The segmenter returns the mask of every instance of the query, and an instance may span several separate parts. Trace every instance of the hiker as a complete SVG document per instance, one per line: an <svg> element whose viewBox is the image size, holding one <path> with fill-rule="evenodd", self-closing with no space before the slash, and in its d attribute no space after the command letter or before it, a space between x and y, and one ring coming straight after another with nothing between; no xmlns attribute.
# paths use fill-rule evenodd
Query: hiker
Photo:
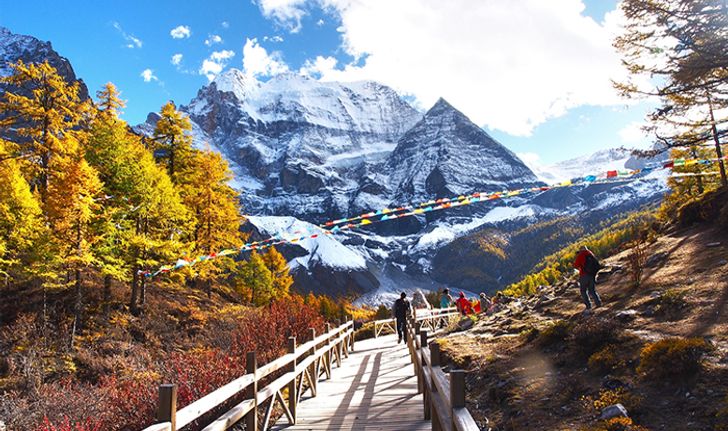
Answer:
<svg viewBox="0 0 728 431"><path fill-rule="evenodd" d="M413 295L412 306L415 310L424 309L428 310L432 308L431 304L428 301L424 293L418 288Z"/></svg>
<svg viewBox="0 0 728 431"><path fill-rule="evenodd" d="M404 338L405 343L407 341L406 324L406 320L410 313L410 303L406 299L406 293L402 291L400 298L395 301L394 306L394 313L396 321L396 325L398 336L398 343L401 343Z"/></svg>
<svg viewBox="0 0 728 431"><path fill-rule="evenodd" d="M461 291L459 294L459 298L456 301L456 305L459 312L463 315L472 314L472 308L469 300L465 298L465 294Z"/></svg>
<svg viewBox="0 0 728 431"><path fill-rule="evenodd" d="M454 301L452 297L449 293L449 289L448 288L444 288L440 297L440 308L444 309L452 306Z"/></svg>
<svg viewBox="0 0 728 431"><path fill-rule="evenodd" d="M483 292L481 292L479 296L479 301L478 305L481 313L487 313L489 310L491 303L491 301L489 297Z"/></svg>
<svg viewBox="0 0 728 431"><path fill-rule="evenodd" d="M600 298L595 289L596 280L596 276L601 267L599 262L591 251L584 244L581 249L576 258L573 265L579 272L579 282L581 295L587 311L591 309L591 305L589 297L591 297L595 304L595 307L601 307L602 303Z"/></svg>
<svg viewBox="0 0 728 431"><path fill-rule="evenodd" d="M496 293L496 295L491 299L490 303L490 307L488 309L488 314L496 313L496 312L500 311L503 307L504 295L500 291Z"/></svg>

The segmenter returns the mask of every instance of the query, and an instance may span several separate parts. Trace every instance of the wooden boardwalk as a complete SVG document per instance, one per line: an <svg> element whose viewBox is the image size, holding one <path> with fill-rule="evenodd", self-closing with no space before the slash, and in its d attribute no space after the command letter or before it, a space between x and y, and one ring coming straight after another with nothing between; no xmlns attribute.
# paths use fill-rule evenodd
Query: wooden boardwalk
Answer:
<svg viewBox="0 0 728 431"><path fill-rule="evenodd" d="M349 358L344 360L341 368L333 367L331 380L322 380L319 384L317 397L310 397L308 392L298 406L298 417L296 426L289 426L284 415L272 430L354 430L358 431L393 430L403 431L432 429L431 422L423 419L423 402L422 395L417 393L417 381L406 344L397 344L395 336L391 335L357 342L355 347L356 351L349 354Z"/></svg>

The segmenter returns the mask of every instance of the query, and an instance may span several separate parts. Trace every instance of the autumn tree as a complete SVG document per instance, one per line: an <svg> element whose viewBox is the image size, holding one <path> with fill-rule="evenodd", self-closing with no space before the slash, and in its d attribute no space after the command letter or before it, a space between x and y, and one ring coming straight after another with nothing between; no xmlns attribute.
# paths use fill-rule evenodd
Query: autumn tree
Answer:
<svg viewBox="0 0 728 431"><path fill-rule="evenodd" d="M37 254L38 249L42 244L47 232L43 219L40 204L31 192L29 184L23 176L21 170L20 161L10 156L17 152L13 143L0 139L0 198L0 275L4 276L6 284L20 273L27 273L34 260L33 256Z"/></svg>
<svg viewBox="0 0 728 431"><path fill-rule="evenodd" d="M616 39L615 44L622 54L624 63L632 77L627 81L615 85L627 97L658 96L663 104L651 114L651 131L655 132L659 141L669 148L676 147L690 147L712 142L718 159L722 185L728 185L721 141L728 133L728 62L728 3L724 0L624 0L620 6L626 18L623 34Z"/></svg>
<svg viewBox="0 0 728 431"><path fill-rule="evenodd" d="M194 225L191 233L195 253L208 255L224 248L238 248L241 242L240 225L242 221L239 210L237 192L228 185L232 175L226 162L219 153L207 150L192 152L188 163L183 172L184 181L181 186L183 201L190 211ZM209 297L211 293L211 284L220 274L226 266L230 266L230 258L224 257L206 263L197 269L198 277L205 285Z"/></svg>
<svg viewBox="0 0 728 431"><path fill-rule="evenodd" d="M104 226L99 229L105 233L97 245L98 264L105 276L105 295L108 299L111 280L131 281L130 307L133 313L138 313L144 304L147 279L139 272L168 261L190 249L184 240L190 233L189 211L183 204L179 191L172 183L164 168L158 166L149 150L144 147L139 137L131 132L125 122L118 118L119 111L124 105L116 88L110 83L97 93L99 111L91 125L87 154L88 161L99 170L99 174L104 184Z"/></svg>
<svg viewBox="0 0 728 431"><path fill-rule="evenodd" d="M177 110L173 102L170 101L161 108L160 117L156 125L153 137L152 139L154 143L153 148L164 152L166 161L167 171L171 179L174 184L179 184L183 178L180 178L180 172L185 168L191 157L192 153L192 138L189 133L192 129L189 118Z"/></svg>
<svg viewBox="0 0 728 431"><path fill-rule="evenodd" d="M276 250L275 247L269 247L266 252L261 256L266 266L271 271L273 295L277 298L281 298L289 296L290 292L290 288L293 283L293 277L289 274L290 269L286 260L281 253Z"/></svg>
<svg viewBox="0 0 728 431"><path fill-rule="evenodd" d="M89 103L79 100L79 83L68 84L48 62L26 64L21 60L10 65L11 75L0 79L4 83L10 86L0 101L0 110L7 116L0 125L10 135L16 137L19 144L17 156L27 161L26 167L31 185L39 190L41 201L45 203L47 193L51 183L58 173L56 169L65 165L61 163L53 165L53 157L65 157L76 152L78 143L82 140L77 135L85 132L78 126L87 119L90 111Z"/></svg>
<svg viewBox="0 0 728 431"><path fill-rule="evenodd" d="M72 334L74 336L81 320L82 302L82 272L96 262L90 248L97 238L96 232L92 228L100 207L96 199L102 187L96 171L80 154L74 157L57 158L52 161L52 167L58 172L54 181L49 185L47 201L47 215L53 234L57 241L57 248L62 268L73 274L76 297L74 308L75 315Z"/></svg>
<svg viewBox="0 0 728 431"><path fill-rule="evenodd" d="M273 287L273 278L270 270L267 268L263 259L256 251L252 251L249 260L238 262L237 274L235 274L236 288L250 303L256 306L261 306L270 304L274 296Z"/></svg>

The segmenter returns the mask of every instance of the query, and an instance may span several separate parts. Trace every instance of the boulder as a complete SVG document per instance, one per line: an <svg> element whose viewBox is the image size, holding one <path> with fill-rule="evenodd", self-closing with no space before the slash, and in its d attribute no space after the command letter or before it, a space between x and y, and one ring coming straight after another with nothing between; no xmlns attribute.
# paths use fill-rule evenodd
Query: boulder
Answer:
<svg viewBox="0 0 728 431"><path fill-rule="evenodd" d="M599 420L607 420L618 417L630 417L626 409L623 405L618 403L607 407L602 410Z"/></svg>
<svg viewBox="0 0 728 431"><path fill-rule="evenodd" d="M634 320L637 315L637 311L632 309L627 309L629 310L622 310L616 313L615 317L620 321L624 323Z"/></svg>

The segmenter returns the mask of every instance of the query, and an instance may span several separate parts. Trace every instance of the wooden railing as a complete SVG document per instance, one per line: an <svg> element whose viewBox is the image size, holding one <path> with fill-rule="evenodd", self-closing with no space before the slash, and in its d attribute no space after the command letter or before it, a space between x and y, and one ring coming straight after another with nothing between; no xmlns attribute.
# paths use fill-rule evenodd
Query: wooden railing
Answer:
<svg viewBox="0 0 728 431"><path fill-rule="evenodd" d="M414 311L416 318L420 325L433 331L434 331L449 320L453 316L457 315L457 309L453 307L441 309L440 308L428 309L415 309ZM377 338L385 328L387 328L396 333L396 322L394 318L374 321L374 330L375 338Z"/></svg>
<svg viewBox="0 0 728 431"><path fill-rule="evenodd" d="M244 399L204 428L203 431L226 430L242 420L247 431L267 430L275 404L280 405L290 424L296 424L297 406L303 393L310 390L312 396L316 396L318 382L321 376L331 378L332 362L341 367L341 362L354 348L353 322L349 321L333 330L327 323L327 333L316 337L314 329L310 329L310 341L297 346L295 337L289 337L288 354L258 368L255 352L249 352L246 357L246 374L183 408L178 411L176 406L177 388L174 384L161 385L159 389L158 423L147 428L143 431L177 431L192 423L213 410L236 399L242 391ZM259 409L269 400L268 405L259 424ZM272 378L276 372L284 372L263 386L261 381Z"/></svg>
<svg viewBox="0 0 728 431"><path fill-rule="evenodd" d="M465 371L453 369L447 374L441 369L442 359L439 344L428 342L444 330L440 325L446 320L459 316L458 312L453 309L429 314L425 313L409 318L407 322L407 342L418 383L418 392L423 394L424 412L424 418L432 421L432 429L436 431L479 431L479 427L465 406Z"/></svg>

